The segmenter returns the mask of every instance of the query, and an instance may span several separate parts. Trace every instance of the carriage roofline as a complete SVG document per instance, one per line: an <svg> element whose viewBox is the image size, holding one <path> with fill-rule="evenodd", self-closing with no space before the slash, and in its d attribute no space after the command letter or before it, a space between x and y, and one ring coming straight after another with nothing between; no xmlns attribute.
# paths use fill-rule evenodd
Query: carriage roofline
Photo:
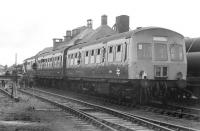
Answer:
<svg viewBox="0 0 200 131"><path fill-rule="evenodd" d="M32 60L30 59L35 59L36 56L31 56L33 57L30 57L22 61Z"/></svg>
<svg viewBox="0 0 200 131"><path fill-rule="evenodd" d="M55 53L62 52L66 49L69 48L69 50L71 50L84 47L84 46L88 46L93 44L97 44L103 42L105 42L117 39L124 38L129 38L134 35L138 33L139 32L147 30L156 29L162 29L170 31L175 33L179 35L184 38L184 36L179 33L172 30L166 29L167 28L155 27L142 27L131 31L120 33L113 35L109 35L106 37L100 38L95 40L95 41L79 43L70 47L68 46L66 46L60 49L61 48L59 48L55 50L54 51L52 46L48 48L52 48L52 49L43 52L43 50L36 54L36 55L26 59L24 61L31 59L32 59L44 56Z"/></svg>
<svg viewBox="0 0 200 131"><path fill-rule="evenodd" d="M84 47L84 46L88 46L93 44L102 43L100 42L107 43L105 42L109 41L122 38L129 38L134 35L138 33L139 32L147 30L156 29L161 29L170 31L175 33L179 35L183 38L185 37L181 34L172 30L166 29L167 28L155 27L143 27L130 31L121 33L110 36L109 36L95 40L96 41L92 41L87 43L88 42L82 43L78 43L78 44L73 46L68 49L71 50Z"/></svg>

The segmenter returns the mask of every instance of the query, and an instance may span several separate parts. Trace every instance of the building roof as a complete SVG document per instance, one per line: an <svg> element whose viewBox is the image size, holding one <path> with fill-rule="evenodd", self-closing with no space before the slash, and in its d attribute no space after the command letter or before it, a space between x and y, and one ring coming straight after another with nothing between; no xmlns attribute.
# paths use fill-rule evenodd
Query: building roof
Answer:
<svg viewBox="0 0 200 131"><path fill-rule="evenodd" d="M77 43L82 40L83 40L87 37L93 32L95 31L91 28L86 28L85 30L81 31L78 35L73 38L71 38L73 39L69 41L62 45L57 47L55 50L59 50L64 49Z"/></svg>
<svg viewBox="0 0 200 131"><path fill-rule="evenodd" d="M47 47L37 53L36 55L39 55L47 53L52 51L53 47Z"/></svg>
<svg viewBox="0 0 200 131"><path fill-rule="evenodd" d="M83 43L92 41L105 37L110 36L118 33L116 32L111 28L107 25L102 25L99 27L86 37L84 37L86 38L82 40L78 43Z"/></svg>

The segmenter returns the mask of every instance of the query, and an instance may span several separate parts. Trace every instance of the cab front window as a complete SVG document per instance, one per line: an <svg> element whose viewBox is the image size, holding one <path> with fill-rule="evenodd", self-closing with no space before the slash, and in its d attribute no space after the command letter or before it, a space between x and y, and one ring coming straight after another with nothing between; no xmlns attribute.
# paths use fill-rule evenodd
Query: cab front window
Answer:
<svg viewBox="0 0 200 131"><path fill-rule="evenodd" d="M152 44L150 43L138 43L137 48L137 53L138 59L142 59L149 60L147 59L151 60L152 58Z"/></svg>
<svg viewBox="0 0 200 131"><path fill-rule="evenodd" d="M182 61L183 59L183 49L182 45L174 44L173 43L170 47L170 55L171 53L170 57L171 55L171 60L174 61Z"/></svg>
<svg viewBox="0 0 200 131"><path fill-rule="evenodd" d="M156 43L155 42L154 49L155 60L160 61L166 61L167 59L167 45L166 44Z"/></svg>

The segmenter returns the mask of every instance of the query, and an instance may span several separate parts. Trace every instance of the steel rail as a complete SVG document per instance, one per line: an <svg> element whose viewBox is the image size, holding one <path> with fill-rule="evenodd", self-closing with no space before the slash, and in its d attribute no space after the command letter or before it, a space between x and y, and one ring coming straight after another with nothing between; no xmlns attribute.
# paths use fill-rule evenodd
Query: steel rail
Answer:
<svg viewBox="0 0 200 131"><path fill-rule="evenodd" d="M80 110L76 109L72 108L74 107L69 107L71 109L66 111L69 111L74 112L73 110L77 111L76 112L75 114L77 114L79 111L81 114L81 116L84 116L83 118L85 118L85 116L84 115L88 116L86 118L89 119L89 118L97 121L104 124L108 127L109 127L114 130L127 131L134 131L137 129L131 129L124 126L122 126L118 124L104 120L88 114ZM33 94L26 91L24 91L20 90L20 92L30 95L42 100L43 101L48 102L58 107L62 108L65 107L63 108L68 108L68 106L67 107L61 103L56 102L41 96L36 95L36 92ZM157 126L157 130L168 131L172 131L174 130L170 130L162 128L159 127L159 129ZM145 124L144 124L145 126L147 125ZM44 93L47 94L49 93Z"/></svg>
<svg viewBox="0 0 200 131"><path fill-rule="evenodd" d="M147 125L152 128L154 126L156 126L163 130L172 130L177 129L175 130L192 131L198 131L195 129L186 127L175 125L168 123L158 121L147 118L132 114L124 112L117 110L112 109L107 107L103 107L98 105L96 105L86 102L72 98L60 95L53 93L40 90L36 89L34 90L37 91L52 95L65 99L68 99L76 102L83 103L86 105L92 106L99 110L106 111L116 116L119 116L125 119L129 120L133 122L137 122L141 124L142 125Z"/></svg>
<svg viewBox="0 0 200 131"><path fill-rule="evenodd" d="M63 103L59 103L55 101L53 101L47 98L40 96L36 95L35 93L33 94L26 91L20 90L19 91L21 92L28 95L32 96L45 102L47 102L64 110L65 111L69 112L83 119L84 119L89 122L98 127L107 131L117 131L117 130L113 128L108 126L102 122L97 120L94 118L85 113L84 112L73 108L62 104Z"/></svg>
<svg viewBox="0 0 200 131"><path fill-rule="evenodd" d="M19 101L20 100L16 97L13 97L12 94L7 91L3 90L5 89L0 88L0 92L9 97L15 101Z"/></svg>
<svg viewBox="0 0 200 131"><path fill-rule="evenodd" d="M178 117L179 118L183 118L191 120L200 121L200 117L199 113L200 109L192 108L188 108L183 106L171 105L164 106L161 104L155 103L157 104L153 103L150 105L143 106L141 105L137 107L140 109L141 109L157 113L164 114L168 116Z"/></svg>

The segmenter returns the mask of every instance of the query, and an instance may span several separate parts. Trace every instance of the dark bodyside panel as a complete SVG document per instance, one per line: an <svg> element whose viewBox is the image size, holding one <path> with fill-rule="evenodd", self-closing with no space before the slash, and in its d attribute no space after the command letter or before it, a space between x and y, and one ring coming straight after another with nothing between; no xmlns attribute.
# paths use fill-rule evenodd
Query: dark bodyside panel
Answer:
<svg viewBox="0 0 200 131"><path fill-rule="evenodd" d="M76 77L83 78L81 77L92 78L107 78L124 79L128 79L128 65L118 65L110 64L112 65L102 66L104 65L88 66L72 68L67 68L65 76L66 75L68 77Z"/></svg>
<svg viewBox="0 0 200 131"><path fill-rule="evenodd" d="M58 68L54 69L48 69L38 70L35 72L37 77L42 78L52 78L61 79L63 77L62 68Z"/></svg>

